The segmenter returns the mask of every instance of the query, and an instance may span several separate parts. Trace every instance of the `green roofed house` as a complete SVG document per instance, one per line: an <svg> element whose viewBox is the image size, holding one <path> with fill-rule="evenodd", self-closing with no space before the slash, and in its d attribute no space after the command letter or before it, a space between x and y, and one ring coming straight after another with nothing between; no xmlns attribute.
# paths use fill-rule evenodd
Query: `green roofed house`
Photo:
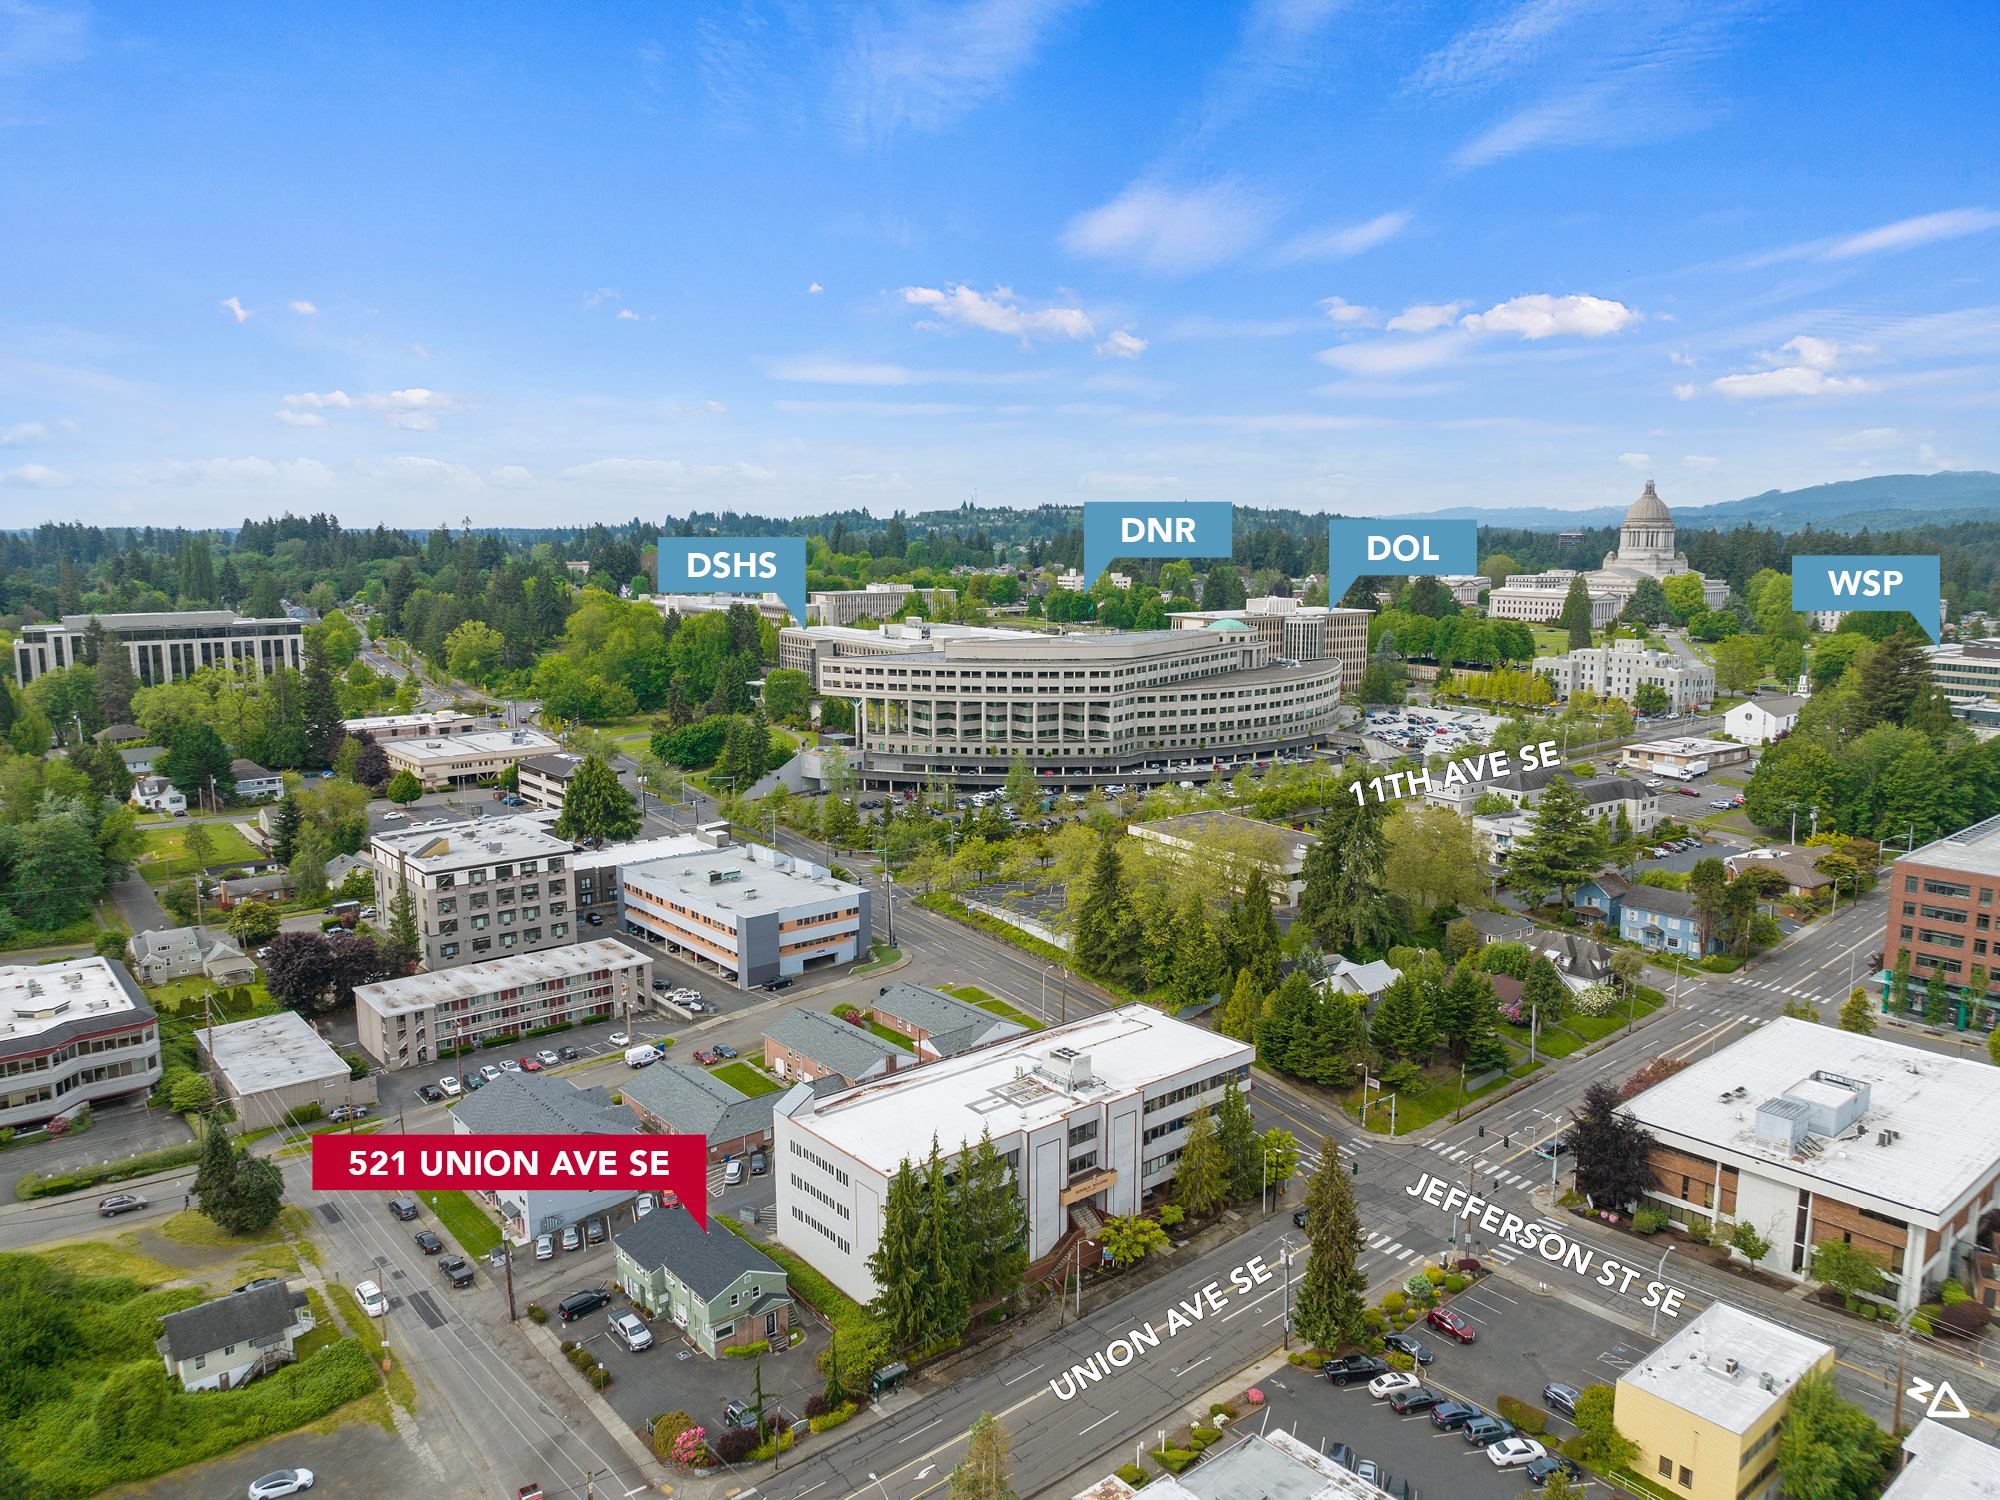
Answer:
<svg viewBox="0 0 2000 1500"><path fill-rule="evenodd" d="M674 1203L654 1210L613 1236L616 1282L623 1291L652 1317L669 1316L690 1341L713 1359L723 1348L765 1340L781 1350L789 1340L792 1301L783 1268L737 1234L713 1221L705 1232L686 1209Z"/></svg>

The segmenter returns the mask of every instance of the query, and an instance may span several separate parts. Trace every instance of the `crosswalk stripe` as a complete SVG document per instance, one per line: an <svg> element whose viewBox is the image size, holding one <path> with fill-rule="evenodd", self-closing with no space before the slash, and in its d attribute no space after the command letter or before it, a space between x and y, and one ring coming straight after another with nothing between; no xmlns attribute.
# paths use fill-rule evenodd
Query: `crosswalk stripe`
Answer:
<svg viewBox="0 0 2000 1500"><path fill-rule="evenodd" d="M1405 1249L1395 1258L1400 1262L1407 1262L1416 1252L1412 1249Z"/></svg>

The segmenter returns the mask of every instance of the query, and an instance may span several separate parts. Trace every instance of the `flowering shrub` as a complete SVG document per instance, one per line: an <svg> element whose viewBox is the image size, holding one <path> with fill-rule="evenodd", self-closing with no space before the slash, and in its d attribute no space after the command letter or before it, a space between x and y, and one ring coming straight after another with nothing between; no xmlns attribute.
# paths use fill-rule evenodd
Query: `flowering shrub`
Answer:
<svg viewBox="0 0 2000 1500"><path fill-rule="evenodd" d="M1246 1399L1251 1405L1255 1406L1263 1404L1265 1398L1261 1390L1256 1388L1251 1388L1246 1393Z"/></svg>
<svg viewBox="0 0 2000 1500"><path fill-rule="evenodd" d="M1576 1014L1586 1017L1600 1017L1611 1013L1622 1002L1618 992L1612 985L1592 984L1570 998L1570 1007Z"/></svg>
<svg viewBox="0 0 2000 1500"><path fill-rule="evenodd" d="M675 1437L666 1455L670 1462L691 1467L706 1467L709 1461L705 1429L700 1427L691 1427L684 1430Z"/></svg>

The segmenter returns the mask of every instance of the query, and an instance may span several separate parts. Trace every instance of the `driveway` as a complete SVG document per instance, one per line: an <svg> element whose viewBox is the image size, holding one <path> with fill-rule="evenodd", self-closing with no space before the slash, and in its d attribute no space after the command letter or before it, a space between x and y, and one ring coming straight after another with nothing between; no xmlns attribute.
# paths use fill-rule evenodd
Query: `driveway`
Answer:
<svg viewBox="0 0 2000 1500"><path fill-rule="evenodd" d="M427 1471L398 1435L371 1421L348 1422L327 1435L304 1428L207 1463L190 1466L159 1478L113 1492L126 1500L211 1500L218 1496L240 1496L256 1478L282 1468L307 1468L315 1475L312 1500L370 1500L374 1497L422 1492L453 1495L464 1493L457 1485L436 1486L440 1477Z"/></svg>
<svg viewBox="0 0 2000 1500"><path fill-rule="evenodd" d="M137 1101L93 1107L93 1126L82 1134L18 1146L8 1154L8 1195L13 1196L12 1184L24 1173L35 1172L46 1176L131 1155L190 1143L194 1137L182 1117L165 1108L150 1108Z"/></svg>

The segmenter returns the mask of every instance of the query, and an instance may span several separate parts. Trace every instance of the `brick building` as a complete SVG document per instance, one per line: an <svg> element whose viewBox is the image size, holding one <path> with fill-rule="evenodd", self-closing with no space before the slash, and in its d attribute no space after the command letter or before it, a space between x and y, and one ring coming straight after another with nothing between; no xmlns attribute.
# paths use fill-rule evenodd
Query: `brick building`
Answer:
<svg viewBox="0 0 2000 1500"><path fill-rule="evenodd" d="M1962 1028L1975 1024L1991 1028L2000 1009L2000 987L1994 985L1996 890L2000 890L2000 817L1994 817L1915 849L1895 861L1890 882L1890 903L1882 947L1884 969L1893 970L1903 949L1911 952L1911 975L1946 987L1957 1005L1956 1023ZM1979 994L1973 994L1971 982L1975 968L1987 976Z"/></svg>
<svg viewBox="0 0 2000 1500"><path fill-rule="evenodd" d="M915 1063L917 1059L903 1048L830 1015L801 1007L784 1014L769 1025L763 1037L766 1066L780 1078L805 1081L832 1075L855 1084Z"/></svg>

